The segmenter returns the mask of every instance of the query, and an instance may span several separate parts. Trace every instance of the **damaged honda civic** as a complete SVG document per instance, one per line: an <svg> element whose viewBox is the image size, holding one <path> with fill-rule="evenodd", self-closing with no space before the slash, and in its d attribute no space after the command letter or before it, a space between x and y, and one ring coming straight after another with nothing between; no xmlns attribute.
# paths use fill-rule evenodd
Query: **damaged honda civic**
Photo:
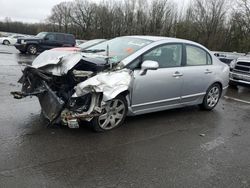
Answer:
<svg viewBox="0 0 250 188"><path fill-rule="evenodd" d="M61 124L73 128L78 128L81 121L89 121L95 131L105 131L113 129L122 125L126 116L130 116L143 114L175 108L185 107L191 105L199 105L202 109L211 110L216 106L219 100L224 94L228 86L229 80L229 70L228 66L219 61L210 51L201 45L191 41L173 38L148 36L125 36L112 39L79 52L71 51L62 51L48 50L42 53L33 61L32 65L24 67L22 76L19 81L22 85L21 91L10 92L17 100L29 96L37 96L43 113L50 124Z"/></svg>

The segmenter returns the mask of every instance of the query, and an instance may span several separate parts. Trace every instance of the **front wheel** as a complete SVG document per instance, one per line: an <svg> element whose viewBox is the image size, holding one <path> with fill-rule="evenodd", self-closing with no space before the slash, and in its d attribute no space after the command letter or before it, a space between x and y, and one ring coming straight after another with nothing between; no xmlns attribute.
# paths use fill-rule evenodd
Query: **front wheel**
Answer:
<svg viewBox="0 0 250 188"><path fill-rule="evenodd" d="M207 110L212 110L217 104L218 103L221 96L222 90L219 84L216 83L214 84L209 87L203 100L203 102L200 106L202 109Z"/></svg>
<svg viewBox="0 0 250 188"><path fill-rule="evenodd" d="M93 118L92 122L93 126L93 129L98 132L102 132L110 130L118 127L123 124L124 121L126 116L128 107L127 106L127 102L125 97L121 95L120 95L115 98L107 102L107 103L103 109L102 108L102 112L100 116Z"/></svg>

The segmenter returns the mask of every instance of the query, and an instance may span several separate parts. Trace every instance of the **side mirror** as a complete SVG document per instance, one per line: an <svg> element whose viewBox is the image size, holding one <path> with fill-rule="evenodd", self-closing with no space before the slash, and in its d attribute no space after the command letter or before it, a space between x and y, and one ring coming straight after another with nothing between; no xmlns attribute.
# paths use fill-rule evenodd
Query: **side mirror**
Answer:
<svg viewBox="0 0 250 188"><path fill-rule="evenodd" d="M141 70L140 75L145 75L148 69L149 70L156 70L160 67L159 66L158 62L149 60L147 60L143 62L141 66Z"/></svg>
<svg viewBox="0 0 250 188"><path fill-rule="evenodd" d="M47 37L44 38L45 41L50 39Z"/></svg>

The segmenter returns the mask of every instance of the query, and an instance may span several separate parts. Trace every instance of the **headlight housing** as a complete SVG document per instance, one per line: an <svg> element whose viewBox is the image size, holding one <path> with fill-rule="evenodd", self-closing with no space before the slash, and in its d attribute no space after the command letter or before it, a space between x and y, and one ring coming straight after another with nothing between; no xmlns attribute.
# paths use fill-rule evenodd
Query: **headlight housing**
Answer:
<svg viewBox="0 0 250 188"><path fill-rule="evenodd" d="M21 40L21 44L26 44L26 41L25 40Z"/></svg>

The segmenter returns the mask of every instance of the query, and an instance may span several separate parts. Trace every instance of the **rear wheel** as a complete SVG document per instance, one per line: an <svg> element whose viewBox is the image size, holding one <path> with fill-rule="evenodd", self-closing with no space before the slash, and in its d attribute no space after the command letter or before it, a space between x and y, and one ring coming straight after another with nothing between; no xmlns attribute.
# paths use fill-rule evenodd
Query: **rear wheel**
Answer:
<svg viewBox="0 0 250 188"><path fill-rule="evenodd" d="M8 40L4 40L3 43L5 45L10 45L10 42Z"/></svg>
<svg viewBox="0 0 250 188"><path fill-rule="evenodd" d="M211 85L207 91L205 96L203 100L203 102L200 106L202 109L207 110L212 110L217 104L218 103L221 96L221 92L222 92L221 86L217 83L216 83L212 85Z"/></svg>
<svg viewBox="0 0 250 188"><path fill-rule="evenodd" d="M118 127L123 124L124 121L127 113L127 102L125 97L121 95L120 95L115 98L107 102L106 106L102 109L102 112L100 116L99 117L95 117L92 121L93 127L95 131L100 132L111 130Z"/></svg>
<svg viewBox="0 0 250 188"><path fill-rule="evenodd" d="M35 45L29 45L27 49L28 53L32 55L36 55L37 53L37 46Z"/></svg>

